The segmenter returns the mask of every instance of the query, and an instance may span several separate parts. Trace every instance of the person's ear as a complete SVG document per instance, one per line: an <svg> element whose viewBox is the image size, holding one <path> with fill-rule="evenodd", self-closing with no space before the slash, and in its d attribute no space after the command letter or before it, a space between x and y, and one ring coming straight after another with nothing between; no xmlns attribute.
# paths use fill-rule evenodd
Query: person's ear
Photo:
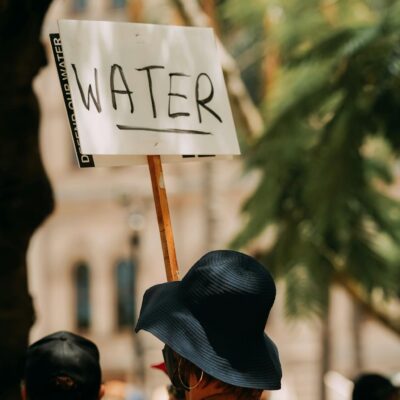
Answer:
<svg viewBox="0 0 400 400"><path fill-rule="evenodd" d="M21 391L21 396L22 400L27 400L27 398L26 387L24 383L22 381L20 389Z"/></svg>
<svg viewBox="0 0 400 400"><path fill-rule="evenodd" d="M98 399L100 400L105 394L105 385L103 384L101 384L99 391L99 395ZM25 400L27 399L22 399Z"/></svg>

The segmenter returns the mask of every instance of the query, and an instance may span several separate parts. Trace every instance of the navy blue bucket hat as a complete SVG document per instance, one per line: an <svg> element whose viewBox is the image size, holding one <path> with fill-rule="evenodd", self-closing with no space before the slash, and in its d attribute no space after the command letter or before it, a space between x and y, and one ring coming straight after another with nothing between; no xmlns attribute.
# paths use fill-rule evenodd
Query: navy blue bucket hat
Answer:
<svg viewBox="0 0 400 400"><path fill-rule="evenodd" d="M235 386L257 389L274 390L280 389L282 372L277 348L270 338L263 332L276 294L275 284L269 272L254 258L239 252L227 250L211 251L196 262L181 281L163 283L152 287L146 291L135 332L143 329L151 333L179 354L213 377Z"/></svg>

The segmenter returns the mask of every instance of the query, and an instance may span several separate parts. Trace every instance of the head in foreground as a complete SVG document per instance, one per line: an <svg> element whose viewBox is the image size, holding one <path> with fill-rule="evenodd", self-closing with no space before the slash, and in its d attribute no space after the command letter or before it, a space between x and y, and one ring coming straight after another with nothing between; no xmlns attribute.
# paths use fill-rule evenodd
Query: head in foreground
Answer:
<svg viewBox="0 0 400 400"><path fill-rule="evenodd" d="M163 354L168 373L173 385L186 391L186 399L198 400L203 399L259 399L263 390L280 390L281 370L278 352L275 345L264 332L265 325L276 294L275 284L271 275L260 263L250 256L235 251L219 250L208 253L195 263L182 280L178 282L170 282L154 286L146 291L136 331L143 329L153 334L165 344Z"/></svg>
<svg viewBox="0 0 400 400"><path fill-rule="evenodd" d="M97 346L89 340L69 332L58 332L47 336L29 346L27 351L21 391L23 400L98 400L104 395L104 388L101 382L101 370L99 362L99 352Z"/></svg>
<svg viewBox="0 0 400 400"><path fill-rule="evenodd" d="M354 386L352 397L352 400L400 400L400 395L399 388L397 388L392 384L390 380L383 376L378 374L372 373L362 374L355 379Z"/></svg>

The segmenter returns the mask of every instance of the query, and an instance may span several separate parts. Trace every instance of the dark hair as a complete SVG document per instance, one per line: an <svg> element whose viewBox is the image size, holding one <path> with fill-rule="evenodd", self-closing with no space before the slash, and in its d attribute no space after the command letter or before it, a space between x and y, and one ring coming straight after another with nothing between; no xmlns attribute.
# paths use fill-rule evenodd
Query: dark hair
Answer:
<svg viewBox="0 0 400 400"><path fill-rule="evenodd" d="M357 377L354 383L354 388L352 396L352 400L388 400L393 395L398 392L398 389L391 383L389 379L379 374L371 373L365 373Z"/></svg>
<svg viewBox="0 0 400 400"><path fill-rule="evenodd" d="M217 379L206 373L199 368L191 362L176 353L177 361L180 371L179 371L181 379L183 380L186 386L189 386L189 377L193 374L197 379L201 379L203 373L202 386L207 386L208 384L215 383L217 387L223 389L225 393L231 395L236 396L238 400L259 400L263 391L262 389L255 389L235 386L221 381Z"/></svg>
<svg viewBox="0 0 400 400"><path fill-rule="evenodd" d="M185 400L185 390L178 388L177 388L171 384L167 386L167 388L168 394L174 398L176 400Z"/></svg>

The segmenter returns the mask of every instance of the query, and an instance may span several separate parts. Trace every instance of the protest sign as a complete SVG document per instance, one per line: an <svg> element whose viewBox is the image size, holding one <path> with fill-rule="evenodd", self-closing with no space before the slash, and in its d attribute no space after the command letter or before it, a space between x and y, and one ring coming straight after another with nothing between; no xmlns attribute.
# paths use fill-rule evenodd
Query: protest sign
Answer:
<svg viewBox="0 0 400 400"><path fill-rule="evenodd" d="M60 20L59 24L63 55L82 153L97 155L147 155L151 154L168 155L232 155L240 153L234 124L213 34L211 28L200 28L109 22Z"/></svg>
<svg viewBox="0 0 400 400"><path fill-rule="evenodd" d="M161 161L192 159L198 157L220 157L240 154L235 128L212 29L204 28L92 21L59 20L60 33L49 35L52 46L78 160L80 167L127 165L147 160L150 172L168 281L178 279L178 270Z"/></svg>

